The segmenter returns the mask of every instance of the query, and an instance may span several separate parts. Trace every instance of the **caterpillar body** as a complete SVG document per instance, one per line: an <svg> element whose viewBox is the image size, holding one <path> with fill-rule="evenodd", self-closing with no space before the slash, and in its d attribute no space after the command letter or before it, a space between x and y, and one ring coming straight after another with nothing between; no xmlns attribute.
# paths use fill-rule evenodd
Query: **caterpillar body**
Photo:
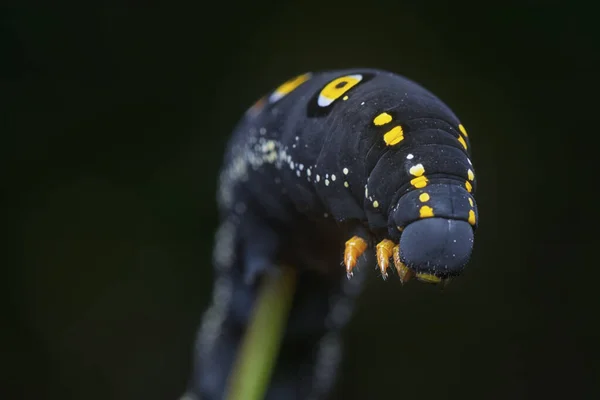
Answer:
<svg viewBox="0 0 600 400"><path fill-rule="evenodd" d="M198 336L195 371L188 392L190 398L215 399L222 398L227 377L248 320L260 277L284 264L296 268L299 278L294 301L276 369L267 395L268 399L324 398L330 391L339 357L340 331L348 320L364 274L354 274L356 267L371 262L385 279L394 269L403 283L414 277L424 282L439 282L460 274L470 258L479 215L474 197L476 182L467 131L448 106L422 86L402 76L386 71L369 68L301 74L291 79L263 97L248 110L235 129L227 148L219 182L218 200L222 222L215 238L214 260L216 277L212 304L205 316Z"/></svg>

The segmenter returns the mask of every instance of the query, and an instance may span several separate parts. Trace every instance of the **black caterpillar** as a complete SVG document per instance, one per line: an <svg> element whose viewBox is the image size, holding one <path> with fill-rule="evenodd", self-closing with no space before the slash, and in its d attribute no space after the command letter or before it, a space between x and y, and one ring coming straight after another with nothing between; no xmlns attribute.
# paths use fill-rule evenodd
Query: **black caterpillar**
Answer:
<svg viewBox="0 0 600 400"><path fill-rule="evenodd" d="M375 68L301 74L286 82L252 106L236 128L227 149L219 184L218 198L222 222L217 234L214 258L216 273L213 304L207 312L198 337L195 371L187 393L188 398L220 399L256 295L257 282L262 275L283 265L292 265L299 273L295 298L276 369L267 395L268 399L315 399L325 397L330 391L339 357L339 332L350 317L353 300L360 291L362 273L352 279L355 267L375 260L384 279L393 263L402 283L413 277L425 282L439 282L460 274L470 258L478 216L474 195L476 184L474 169L469 158L470 144L466 130L449 108L433 94L414 82L395 74Z"/></svg>

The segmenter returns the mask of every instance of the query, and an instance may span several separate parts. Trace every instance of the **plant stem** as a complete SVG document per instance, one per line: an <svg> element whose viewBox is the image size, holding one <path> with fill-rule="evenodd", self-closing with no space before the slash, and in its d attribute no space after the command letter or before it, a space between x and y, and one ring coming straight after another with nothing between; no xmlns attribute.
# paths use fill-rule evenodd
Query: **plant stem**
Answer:
<svg viewBox="0 0 600 400"><path fill-rule="evenodd" d="M296 273L292 267L282 267L279 273L271 273L266 275L256 301L250 321L229 379L227 391L225 398L229 400L260 400L264 399L279 352L280 345L287 321L295 289Z"/></svg>

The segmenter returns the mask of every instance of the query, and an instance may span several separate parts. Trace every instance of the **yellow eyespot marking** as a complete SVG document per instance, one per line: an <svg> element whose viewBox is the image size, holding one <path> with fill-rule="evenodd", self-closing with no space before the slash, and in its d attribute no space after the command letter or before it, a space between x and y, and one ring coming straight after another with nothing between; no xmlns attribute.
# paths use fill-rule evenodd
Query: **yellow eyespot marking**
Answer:
<svg viewBox="0 0 600 400"><path fill-rule="evenodd" d="M344 102L345 101L348 100L349 97L347 95L343 97Z"/></svg>
<svg viewBox="0 0 600 400"><path fill-rule="evenodd" d="M419 209L420 218L424 218L433 217L434 215L433 210L431 207L424 205L426 206L421 206L420 211Z"/></svg>
<svg viewBox="0 0 600 400"><path fill-rule="evenodd" d="M438 277L432 274L424 273L416 273L416 278L420 281L422 281L428 283L437 283L441 282L441 278Z"/></svg>
<svg viewBox="0 0 600 400"><path fill-rule="evenodd" d="M473 199L471 198L468 199L471 207L475 206L474 205Z"/></svg>
<svg viewBox="0 0 600 400"><path fill-rule="evenodd" d="M373 121L374 125L379 126L389 123L392 119L391 115L385 112L382 113L375 117Z"/></svg>
<svg viewBox="0 0 600 400"><path fill-rule="evenodd" d="M269 100L270 103L276 102L294 90L311 77L312 73L306 73L297 76L285 82L275 89L273 93L270 95Z"/></svg>
<svg viewBox="0 0 600 400"><path fill-rule="evenodd" d="M469 210L468 222L472 225L475 225L476 221L476 219L474 210Z"/></svg>
<svg viewBox="0 0 600 400"><path fill-rule="evenodd" d="M423 165L419 163L413 166L409 169L409 173L414 176L420 176L424 174L425 170Z"/></svg>
<svg viewBox="0 0 600 400"><path fill-rule="evenodd" d="M373 200L373 204L372 202L374 208L378 208L379 206L379 204L377 200L375 200L374 202Z"/></svg>
<svg viewBox="0 0 600 400"><path fill-rule="evenodd" d="M468 179L471 181L473 181L475 177L473 171L470 169L468 169Z"/></svg>
<svg viewBox="0 0 600 400"><path fill-rule="evenodd" d="M426 177L424 176L420 176L415 178L414 178L409 182L416 188L422 188L426 186L428 181Z"/></svg>
<svg viewBox="0 0 600 400"><path fill-rule="evenodd" d="M421 195L420 193L419 200L422 202L427 202L430 198L430 197L428 193L422 193Z"/></svg>
<svg viewBox="0 0 600 400"><path fill-rule="evenodd" d="M460 137L459 135L458 140L465 149L465 150L467 149L467 145L465 141L461 135Z"/></svg>
<svg viewBox="0 0 600 400"><path fill-rule="evenodd" d="M472 185L469 181L465 181L465 186L468 192L470 193L472 190Z"/></svg>
<svg viewBox="0 0 600 400"><path fill-rule="evenodd" d="M322 107L327 107L336 100L341 97L349 90L357 84L363 79L363 76L359 74L349 75L345 76L335 79L326 85L321 91L318 98L317 104Z"/></svg>
<svg viewBox="0 0 600 400"><path fill-rule="evenodd" d="M461 124L459 124L458 127L461 133L466 137L468 137L467 131L466 131L465 127Z"/></svg>
<svg viewBox="0 0 600 400"><path fill-rule="evenodd" d="M404 139L403 132L403 130L401 126L396 126L386 133L384 135L384 140L387 145L390 146L394 145L398 143Z"/></svg>

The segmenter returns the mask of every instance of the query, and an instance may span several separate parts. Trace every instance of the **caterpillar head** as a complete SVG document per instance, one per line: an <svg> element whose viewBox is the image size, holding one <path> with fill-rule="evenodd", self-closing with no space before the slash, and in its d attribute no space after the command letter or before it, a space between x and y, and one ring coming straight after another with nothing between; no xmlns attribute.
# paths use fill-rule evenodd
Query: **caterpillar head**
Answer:
<svg viewBox="0 0 600 400"><path fill-rule="evenodd" d="M410 269L425 280L430 276L432 281L437 281L437 278L445 278L458 275L462 272L469 260L473 249L474 235L472 226L466 221L443 218L428 218L412 222L407 225L401 234L399 246L400 252L400 260Z"/></svg>
<svg viewBox="0 0 600 400"><path fill-rule="evenodd" d="M431 184L425 188L414 190L401 196L390 215L390 228L400 230L399 249L399 260L422 280L436 282L442 279L459 275L469 261L472 253L477 216L476 204L471 194L461 186L447 183Z"/></svg>

